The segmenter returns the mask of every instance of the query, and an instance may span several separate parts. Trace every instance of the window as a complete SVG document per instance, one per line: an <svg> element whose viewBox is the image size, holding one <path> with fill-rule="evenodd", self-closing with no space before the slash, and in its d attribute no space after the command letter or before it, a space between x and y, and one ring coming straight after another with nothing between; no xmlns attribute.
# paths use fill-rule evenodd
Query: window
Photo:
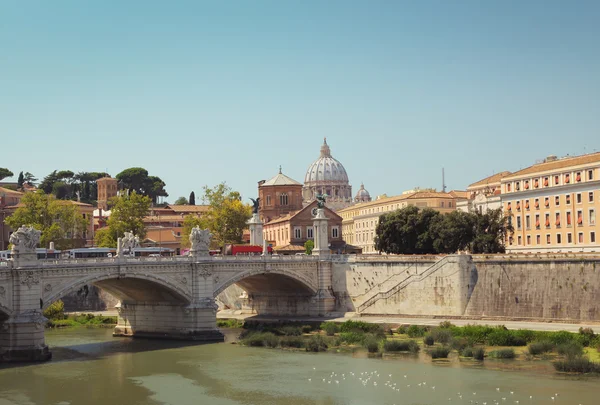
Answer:
<svg viewBox="0 0 600 405"><path fill-rule="evenodd" d="M593 180L593 170L589 170L588 173L588 180Z"/></svg>
<svg viewBox="0 0 600 405"><path fill-rule="evenodd" d="M595 225L595 209L589 209L589 215L588 213L589 223L591 225Z"/></svg>
<svg viewBox="0 0 600 405"><path fill-rule="evenodd" d="M549 228L550 226L550 214L545 214L545 224L546 228Z"/></svg>
<svg viewBox="0 0 600 405"><path fill-rule="evenodd" d="M451 208L452 208L452 202L448 202L448 207Z"/></svg>
<svg viewBox="0 0 600 405"><path fill-rule="evenodd" d="M529 208L529 200L526 200L525 203L525 209L528 210L529 210L530 206Z"/></svg>
<svg viewBox="0 0 600 405"><path fill-rule="evenodd" d="M548 234L546 236L546 244L549 244L547 245L551 244L551 236L552 235Z"/></svg>
<svg viewBox="0 0 600 405"><path fill-rule="evenodd" d="M591 232L590 233L590 243L595 243L595 232L593 231Z"/></svg>
<svg viewBox="0 0 600 405"><path fill-rule="evenodd" d="M547 177L544 178L544 184L543 184L546 188L549 184L549 178Z"/></svg>
<svg viewBox="0 0 600 405"><path fill-rule="evenodd" d="M578 243L584 243L584 239L583 234L581 231L578 235Z"/></svg>
<svg viewBox="0 0 600 405"><path fill-rule="evenodd" d="M589 202L594 202L594 192L592 191L593 192L589 192L588 199Z"/></svg>
<svg viewBox="0 0 600 405"><path fill-rule="evenodd" d="M566 205L570 205L571 203L571 196L572 195L568 194L565 196L566 200Z"/></svg>
<svg viewBox="0 0 600 405"><path fill-rule="evenodd" d="M541 237L542 236L538 235L536 237L536 243L537 245L541 245Z"/></svg>
<svg viewBox="0 0 600 405"><path fill-rule="evenodd" d="M508 183L507 182L506 187L507 192L510 192L511 190L511 185L512 184Z"/></svg>
<svg viewBox="0 0 600 405"><path fill-rule="evenodd" d="M267 195L266 198L266 205L270 206L271 204L271 195Z"/></svg>
<svg viewBox="0 0 600 405"><path fill-rule="evenodd" d="M576 196L576 200L577 204L581 204L582 202L582 197L581 193L577 193Z"/></svg>
<svg viewBox="0 0 600 405"><path fill-rule="evenodd" d="M578 225L582 225L583 223L583 214L582 210L578 210L577 213L577 223Z"/></svg>
<svg viewBox="0 0 600 405"><path fill-rule="evenodd" d="M527 245L531 245L531 236L529 235L527 235Z"/></svg>
<svg viewBox="0 0 600 405"><path fill-rule="evenodd" d="M521 224L521 216L517 216L517 229L520 230L522 225Z"/></svg>
<svg viewBox="0 0 600 405"><path fill-rule="evenodd" d="M539 179L535 179L534 182L534 188L539 188Z"/></svg>
<svg viewBox="0 0 600 405"><path fill-rule="evenodd" d="M526 180L524 184L524 189L527 190L528 190L530 186L529 185L529 180Z"/></svg>
<svg viewBox="0 0 600 405"><path fill-rule="evenodd" d="M555 196L555 206L559 206L560 204L560 198L559 196Z"/></svg>
<svg viewBox="0 0 600 405"><path fill-rule="evenodd" d="M569 211L567 211L566 214L566 224L567 226L571 226L572 222L571 216L571 212Z"/></svg>
<svg viewBox="0 0 600 405"><path fill-rule="evenodd" d="M444 205L444 201L441 201L441 206L443 209Z"/></svg>
<svg viewBox="0 0 600 405"><path fill-rule="evenodd" d="M581 182L582 178L581 177L581 172L577 172L576 175L576 182Z"/></svg>
<svg viewBox="0 0 600 405"><path fill-rule="evenodd" d="M518 191L520 190L520 182L516 182L515 185L515 190Z"/></svg>
<svg viewBox="0 0 600 405"><path fill-rule="evenodd" d="M548 208L550 206L549 199L550 198L546 197L544 203L546 208Z"/></svg>
<svg viewBox="0 0 600 405"><path fill-rule="evenodd" d="M560 227L560 213L556 213L556 219L555 223L556 227Z"/></svg>
<svg viewBox="0 0 600 405"><path fill-rule="evenodd" d="M332 227L332 238L338 238L339 231L337 225L336 227Z"/></svg>
<svg viewBox="0 0 600 405"><path fill-rule="evenodd" d="M507 210L510 211L512 210L511 203L512 202L508 202L507 205Z"/></svg>
<svg viewBox="0 0 600 405"><path fill-rule="evenodd" d="M520 211L521 210L521 206L520 201L517 201L516 206L517 211Z"/></svg>
<svg viewBox="0 0 600 405"><path fill-rule="evenodd" d="M571 233L567 233L567 243L571 244L572 242L572 235Z"/></svg>
<svg viewBox="0 0 600 405"><path fill-rule="evenodd" d="M306 228L307 234L307 238L312 239L313 237L313 227L310 226Z"/></svg>
<svg viewBox="0 0 600 405"><path fill-rule="evenodd" d="M536 198L534 204L535 208L538 209L539 209L539 199Z"/></svg>
<svg viewBox="0 0 600 405"><path fill-rule="evenodd" d="M561 244L562 242L561 234L557 234L556 236L557 244Z"/></svg>
<svg viewBox="0 0 600 405"><path fill-rule="evenodd" d="M288 197L287 193L282 193L280 196L280 205L288 205Z"/></svg>
<svg viewBox="0 0 600 405"><path fill-rule="evenodd" d="M294 237L297 239L301 239L302 237L301 227L294 227Z"/></svg>
<svg viewBox="0 0 600 405"><path fill-rule="evenodd" d="M525 219L525 226L528 231L530 228L530 217L528 214Z"/></svg>
<svg viewBox="0 0 600 405"><path fill-rule="evenodd" d="M535 218L536 222L535 227L536 225L536 229L539 229L540 227L540 215L538 214L536 214Z"/></svg>
<svg viewBox="0 0 600 405"><path fill-rule="evenodd" d="M565 183L568 184L570 183L570 174L565 174Z"/></svg>
<svg viewBox="0 0 600 405"><path fill-rule="evenodd" d="M557 175L555 175L554 178L554 185L559 185L560 181L560 177Z"/></svg>
<svg viewBox="0 0 600 405"><path fill-rule="evenodd" d="M518 239L518 245L522 245L522 238L519 234Z"/></svg>

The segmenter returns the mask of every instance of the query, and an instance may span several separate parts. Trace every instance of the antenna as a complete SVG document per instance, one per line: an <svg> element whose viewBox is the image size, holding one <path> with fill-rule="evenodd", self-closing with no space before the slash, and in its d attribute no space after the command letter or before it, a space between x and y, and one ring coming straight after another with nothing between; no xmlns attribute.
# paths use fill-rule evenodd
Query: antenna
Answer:
<svg viewBox="0 0 600 405"><path fill-rule="evenodd" d="M445 176L445 172L443 167L442 170L442 192L445 193L446 191Z"/></svg>

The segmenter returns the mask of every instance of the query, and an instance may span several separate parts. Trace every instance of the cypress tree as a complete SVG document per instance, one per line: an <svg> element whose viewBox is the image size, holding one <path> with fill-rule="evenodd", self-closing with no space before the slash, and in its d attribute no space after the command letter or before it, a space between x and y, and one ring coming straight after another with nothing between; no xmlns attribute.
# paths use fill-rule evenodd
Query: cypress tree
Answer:
<svg viewBox="0 0 600 405"><path fill-rule="evenodd" d="M19 174L18 179L18 187L22 187L24 183L24 176L22 170Z"/></svg>
<svg viewBox="0 0 600 405"><path fill-rule="evenodd" d="M190 194L188 203L190 204L188 205L195 205L195 194L193 190Z"/></svg>

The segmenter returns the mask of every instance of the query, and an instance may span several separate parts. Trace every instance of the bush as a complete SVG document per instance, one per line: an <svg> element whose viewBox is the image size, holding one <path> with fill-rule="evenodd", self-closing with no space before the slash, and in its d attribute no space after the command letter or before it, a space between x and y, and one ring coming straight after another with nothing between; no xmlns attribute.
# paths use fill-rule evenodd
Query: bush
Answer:
<svg viewBox="0 0 600 405"><path fill-rule="evenodd" d="M336 333L338 332L339 328L337 323L333 322L323 322L320 326L321 329L325 331L328 336L332 336Z"/></svg>
<svg viewBox="0 0 600 405"><path fill-rule="evenodd" d="M461 351L467 347L471 347L470 343L469 343L468 339L467 339L463 337L456 337L451 339L450 345L452 348L460 352Z"/></svg>
<svg viewBox="0 0 600 405"><path fill-rule="evenodd" d="M551 341L547 340L543 340L545 341L540 341L531 343L528 347L528 350L531 355L538 355L550 352L554 349L554 345Z"/></svg>
<svg viewBox="0 0 600 405"><path fill-rule="evenodd" d="M472 346L468 346L459 351L459 354L464 357L473 357L474 353L474 349Z"/></svg>
<svg viewBox="0 0 600 405"><path fill-rule="evenodd" d="M46 327L51 328L70 327L79 326L79 324L73 320L71 319L63 319L53 320L51 319L47 321Z"/></svg>
<svg viewBox="0 0 600 405"><path fill-rule="evenodd" d="M302 333L306 334L312 332L313 328L311 325L302 325L301 328Z"/></svg>
<svg viewBox="0 0 600 405"><path fill-rule="evenodd" d="M408 327L407 332L408 336L412 338L421 337L422 337L427 333L428 329L427 327L420 326L416 325L412 325Z"/></svg>
<svg viewBox="0 0 600 405"><path fill-rule="evenodd" d="M53 303L47 308L43 311L43 316L50 320L61 320L65 319L64 310L64 304L62 300L58 300Z"/></svg>
<svg viewBox="0 0 600 405"><path fill-rule="evenodd" d="M503 349L490 352L489 355L491 358L504 359L512 359L516 358L516 354L513 348L508 348L507 349Z"/></svg>
<svg viewBox="0 0 600 405"><path fill-rule="evenodd" d="M222 328L243 328L244 324L245 323L241 320L233 319L217 319L217 327Z"/></svg>
<svg viewBox="0 0 600 405"><path fill-rule="evenodd" d="M270 347L277 347L279 343L279 338L270 332L255 332L246 335L240 342L244 345L252 347L261 347L265 346Z"/></svg>
<svg viewBox="0 0 600 405"><path fill-rule="evenodd" d="M361 321L355 321L349 320L340 324L339 328L340 332L350 332L361 331L365 333L384 334L384 330L381 325L369 323Z"/></svg>
<svg viewBox="0 0 600 405"><path fill-rule="evenodd" d="M339 338L340 336L340 341L349 344L362 344L365 338L365 333L360 331L356 332L344 332L340 333Z"/></svg>
<svg viewBox="0 0 600 405"><path fill-rule="evenodd" d="M562 345L562 344L574 341L577 339L577 335L573 333L566 331L558 331L560 332L556 332L550 333L548 337L550 341L551 341L556 345Z"/></svg>
<svg viewBox="0 0 600 405"><path fill-rule="evenodd" d="M453 327L456 325L454 325L449 321L444 321L439 324L439 328L446 329L448 329Z"/></svg>
<svg viewBox="0 0 600 405"><path fill-rule="evenodd" d="M515 332L508 330L503 326L501 326L494 329L487 337L487 344L491 346L524 346L528 343Z"/></svg>
<svg viewBox="0 0 600 405"><path fill-rule="evenodd" d="M582 356L584 352L583 347L579 342L575 341L571 341L558 345L557 350L558 354L563 355L569 357L575 357Z"/></svg>
<svg viewBox="0 0 600 405"><path fill-rule="evenodd" d="M596 336L591 328L584 328L580 327L579 332L577 336L577 341L583 345L584 347L588 347L593 345L597 340Z"/></svg>
<svg viewBox="0 0 600 405"><path fill-rule="evenodd" d="M272 333L266 332L268 333L265 333L263 338L264 340L264 346L271 348L275 348L279 346L280 340L281 339Z"/></svg>
<svg viewBox="0 0 600 405"><path fill-rule="evenodd" d="M437 328L431 332L432 338L433 336L434 341L445 345L446 344L450 343L453 337L451 332L449 329Z"/></svg>
<svg viewBox="0 0 600 405"><path fill-rule="evenodd" d="M425 345L430 346L434 345L435 341L435 340L431 334L426 334L424 337L423 341Z"/></svg>
<svg viewBox="0 0 600 405"><path fill-rule="evenodd" d="M446 346L438 346L434 348L428 351L428 352L432 358L433 359L443 358L447 358L450 352L450 348Z"/></svg>
<svg viewBox="0 0 600 405"><path fill-rule="evenodd" d="M377 353L379 350L379 340L373 335L366 335L366 336L363 342L363 346L367 349L369 353Z"/></svg>
<svg viewBox="0 0 600 405"><path fill-rule="evenodd" d="M564 360L554 362L553 365L557 371L565 372L584 373L600 373L600 363L592 362L588 358L579 356L581 357L569 357Z"/></svg>
<svg viewBox="0 0 600 405"><path fill-rule="evenodd" d="M494 328L488 326L472 325L467 325L463 327L454 327L450 328L450 329L454 336L464 337L470 342L474 344L477 343L482 344L486 342L488 335L494 331Z"/></svg>
<svg viewBox="0 0 600 405"><path fill-rule="evenodd" d="M484 360L485 354L485 349L481 347L478 347L473 350L473 358L477 360Z"/></svg>
<svg viewBox="0 0 600 405"><path fill-rule="evenodd" d="M402 341L398 340L385 340L383 347L384 352L406 352L419 353L420 348L417 342L413 340L406 340Z"/></svg>
<svg viewBox="0 0 600 405"><path fill-rule="evenodd" d="M313 335L306 342L306 351L315 352L322 352L327 350L328 346L327 342L323 336L319 335Z"/></svg>
<svg viewBox="0 0 600 405"><path fill-rule="evenodd" d="M303 333L302 332L301 328L296 326L284 326L280 328L279 327L279 332L284 336L299 336Z"/></svg>
<svg viewBox="0 0 600 405"><path fill-rule="evenodd" d="M281 347L296 348L300 348L305 347L305 342L303 338L294 336L288 336L290 337L285 337L280 340L280 345Z"/></svg>
<svg viewBox="0 0 600 405"><path fill-rule="evenodd" d="M407 334L407 329L409 329L405 326L401 326L397 329L397 333L400 334Z"/></svg>

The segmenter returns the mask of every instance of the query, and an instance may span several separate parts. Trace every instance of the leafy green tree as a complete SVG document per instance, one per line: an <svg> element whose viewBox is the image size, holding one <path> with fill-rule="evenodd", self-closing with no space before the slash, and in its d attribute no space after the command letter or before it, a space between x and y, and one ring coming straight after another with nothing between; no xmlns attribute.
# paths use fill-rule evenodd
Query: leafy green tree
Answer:
<svg viewBox="0 0 600 405"><path fill-rule="evenodd" d="M189 205L195 205L195 194L193 190L190 194L189 199Z"/></svg>
<svg viewBox="0 0 600 405"><path fill-rule="evenodd" d="M475 236L475 218L473 214L460 211L452 211L454 212L439 216L439 220L432 223L432 233L434 237L433 247L435 252L449 254L468 249Z"/></svg>
<svg viewBox="0 0 600 405"><path fill-rule="evenodd" d="M57 249L68 249L80 246L83 241L83 233L87 230L88 222L82 216L75 205L58 200L53 195L49 195L40 190L34 193L26 193L21 200L23 206L19 208L9 217L5 221L11 228L16 229L23 225L32 226L42 232L41 236L40 245L46 247L48 246L50 242L54 242Z"/></svg>
<svg viewBox="0 0 600 405"><path fill-rule="evenodd" d="M208 221L200 215L186 215L183 222L182 238L181 243L183 247L190 247L189 235L190 235L192 228L198 226L202 229L208 229L209 227Z"/></svg>
<svg viewBox="0 0 600 405"><path fill-rule="evenodd" d="M22 170L19 174L17 183L18 185L18 187L23 187L24 181L24 176Z"/></svg>
<svg viewBox="0 0 600 405"><path fill-rule="evenodd" d="M376 229L376 236L375 241L377 250L387 253L398 254L428 254L435 253L434 245L435 235L433 232L432 224L440 220L440 213L434 210L428 208L421 210L414 206L408 206L408 207L380 216L379 222Z"/></svg>
<svg viewBox="0 0 600 405"><path fill-rule="evenodd" d="M95 238L95 242L98 246L109 247L116 247L116 242L118 238L123 236L125 232L132 232L141 239L145 238L146 232L143 219L146 216L151 205L151 201L149 197L141 195L134 191L130 195L117 197L111 199L111 214L107 222L108 227L98 231Z"/></svg>
<svg viewBox="0 0 600 405"><path fill-rule="evenodd" d="M475 223L474 238L470 247L470 251L475 254L505 253L505 248L504 243L508 234L512 233L514 230L508 216L504 216L501 208L494 210L489 210L484 213L475 212Z"/></svg>
<svg viewBox="0 0 600 405"><path fill-rule="evenodd" d="M5 178L14 176L13 175L13 173L9 170L5 168L0 168L0 180L2 180Z"/></svg>
<svg viewBox="0 0 600 405"><path fill-rule="evenodd" d="M24 183L25 184L32 184L37 181L37 179L33 174L29 172L25 172L23 177Z"/></svg>
<svg viewBox="0 0 600 405"><path fill-rule="evenodd" d="M188 200L184 197L182 196L178 198L175 200L174 205L186 205L188 204Z"/></svg>
<svg viewBox="0 0 600 405"><path fill-rule="evenodd" d="M150 197L153 203L157 203L158 197L168 197L168 194L165 189L166 184L158 176L149 176L146 169L138 167L132 167L124 170L115 176L123 188Z"/></svg>
<svg viewBox="0 0 600 405"><path fill-rule="evenodd" d="M314 248L314 244L313 240L309 239L304 244L305 252L307 255L311 255Z"/></svg>
<svg viewBox="0 0 600 405"><path fill-rule="evenodd" d="M242 243L242 238L243 230L247 228L246 222L250 219L252 210L250 205L241 203L241 196L239 192L233 190L223 182L212 188L205 186L204 191L203 202L211 207L201 218L205 223L205 228L209 229L213 236L213 246L216 247L228 243Z"/></svg>

